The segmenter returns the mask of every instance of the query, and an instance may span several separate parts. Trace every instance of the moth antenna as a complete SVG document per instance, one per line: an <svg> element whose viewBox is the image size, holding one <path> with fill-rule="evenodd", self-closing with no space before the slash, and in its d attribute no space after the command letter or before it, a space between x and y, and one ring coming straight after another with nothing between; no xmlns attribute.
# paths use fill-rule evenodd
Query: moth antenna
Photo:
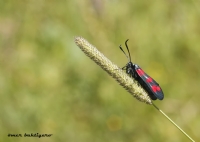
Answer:
<svg viewBox="0 0 200 142"><path fill-rule="evenodd" d="M125 42L126 47L129 55L129 60L131 63L131 57L129 49L127 43L129 39L128 38Z"/></svg>
<svg viewBox="0 0 200 142"><path fill-rule="evenodd" d="M121 44L119 47L124 54L127 58L129 61L130 59L129 58L124 51L121 46Z"/></svg>

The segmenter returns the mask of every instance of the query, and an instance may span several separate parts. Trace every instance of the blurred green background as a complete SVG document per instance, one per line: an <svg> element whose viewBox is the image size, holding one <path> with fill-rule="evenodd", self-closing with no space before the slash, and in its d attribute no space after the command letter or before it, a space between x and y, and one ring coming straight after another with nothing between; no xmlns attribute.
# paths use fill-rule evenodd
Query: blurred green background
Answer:
<svg viewBox="0 0 200 142"><path fill-rule="evenodd" d="M124 47L125 40L130 39L128 44L131 52L133 62L137 64L158 82L164 91L165 97L163 101L155 101L155 104L167 114L195 140L200 140L200 93L200 25L200 12L198 8L200 4L197 0L191 1L170 0L166 1L156 0L152 1L144 0L140 1L98 0L64 0L56 1L50 0L46 1L22 0L1 0L0 5L0 116L0 142L7 142L33 142L37 141L46 142L116 142L158 142L162 141L179 142L188 141L188 139L153 107L140 102L135 99L105 72L85 55L74 43L74 36L82 36L95 46L111 60L122 68L128 61L119 48L120 43ZM20 138L8 137L7 134L41 133L54 134L49 138Z"/></svg>

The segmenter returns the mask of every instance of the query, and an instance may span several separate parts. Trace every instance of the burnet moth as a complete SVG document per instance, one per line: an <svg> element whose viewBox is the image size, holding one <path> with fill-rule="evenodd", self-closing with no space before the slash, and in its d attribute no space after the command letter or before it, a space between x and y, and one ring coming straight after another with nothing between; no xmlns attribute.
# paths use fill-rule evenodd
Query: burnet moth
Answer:
<svg viewBox="0 0 200 142"><path fill-rule="evenodd" d="M122 48L121 45L119 46L123 53L124 53L128 60L128 62L122 69L127 71L125 72L136 80L138 81L138 82L148 94L151 99L153 100L160 99L158 100L163 100L164 96L163 92L161 88L157 82L143 71L137 64L133 64L131 60L130 52L127 44L128 40L128 38L125 42L125 43L128 53L129 56L128 57Z"/></svg>

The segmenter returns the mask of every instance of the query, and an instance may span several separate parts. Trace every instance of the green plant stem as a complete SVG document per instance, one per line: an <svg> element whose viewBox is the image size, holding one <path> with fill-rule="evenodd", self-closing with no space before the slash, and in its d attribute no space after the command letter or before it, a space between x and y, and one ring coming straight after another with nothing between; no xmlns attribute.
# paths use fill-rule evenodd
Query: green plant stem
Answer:
<svg viewBox="0 0 200 142"><path fill-rule="evenodd" d="M195 142L190 136L177 125L174 121L170 118L161 110L152 102L152 105L162 114L174 125L188 138L193 142Z"/></svg>

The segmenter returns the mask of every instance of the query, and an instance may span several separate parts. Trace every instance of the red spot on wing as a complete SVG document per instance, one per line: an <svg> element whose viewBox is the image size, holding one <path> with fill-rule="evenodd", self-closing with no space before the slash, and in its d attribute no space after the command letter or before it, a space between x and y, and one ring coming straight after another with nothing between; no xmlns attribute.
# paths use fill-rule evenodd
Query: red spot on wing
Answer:
<svg viewBox="0 0 200 142"><path fill-rule="evenodd" d="M147 78L146 80L148 83L153 81L152 78L148 77L150 78Z"/></svg>
<svg viewBox="0 0 200 142"><path fill-rule="evenodd" d="M158 85L157 87L157 91L160 91L161 89Z"/></svg>
<svg viewBox="0 0 200 142"><path fill-rule="evenodd" d="M151 87L154 93L155 92L162 90L161 89L159 86L155 85L151 86Z"/></svg>
<svg viewBox="0 0 200 142"><path fill-rule="evenodd" d="M136 70L139 76L142 76L146 73L141 69L140 68Z"/></svg>

